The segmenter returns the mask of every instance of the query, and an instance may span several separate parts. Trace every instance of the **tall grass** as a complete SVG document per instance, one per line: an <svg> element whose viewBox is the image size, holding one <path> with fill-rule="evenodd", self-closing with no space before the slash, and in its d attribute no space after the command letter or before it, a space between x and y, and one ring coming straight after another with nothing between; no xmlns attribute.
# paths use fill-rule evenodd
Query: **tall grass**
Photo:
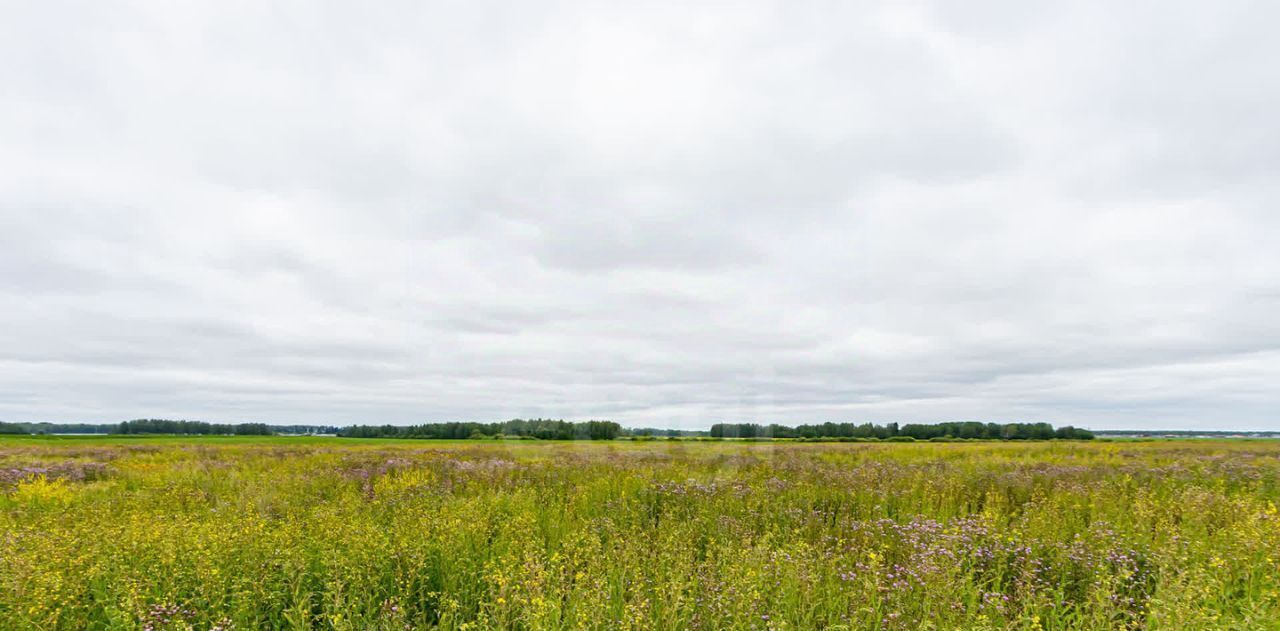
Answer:
<svg viewBox="0 0 1280 631"><path fill-rule="evenodd" d="M1264 441L931 444L649 443L367 443L351 440L0 440L0 629L516 628L683 629L1249 629L1280 628L1280 443Z"/></svg>

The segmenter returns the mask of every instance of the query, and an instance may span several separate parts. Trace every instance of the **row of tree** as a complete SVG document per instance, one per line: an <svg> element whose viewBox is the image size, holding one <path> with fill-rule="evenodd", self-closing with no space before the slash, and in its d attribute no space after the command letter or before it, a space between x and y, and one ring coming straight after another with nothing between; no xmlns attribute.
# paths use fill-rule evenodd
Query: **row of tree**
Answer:
<svg viewBox="0 0 1280 631"><path fill-rule="evenodd" d="M149 419L140 419L122 422L114 433L121 434L169 434L192 435L270 435L274 433L273 428L264 423L218 424L200 421Z"/></svg>
<svg viewBox="0 0 1280 631"><path fill-rule="evenodd" d="M580 422L546 419L517 419L496 423L466 422L433 423L409 426L375 426L357 425L344 428L313 425L271 426L261 423L219 424L198 421L151 419L139 419L116 424L0 423L0 434L78 433L216 435L327 434L358 438L460 439L505 437L551 440L610 440L620 436L643 437L647 436L733 438L776 438L809 439L869 438L886 439L905 437L921 440L936 438L1002 440L1093 439L1093 432L1069 426L1055 428L1047 423L986 423L974 421L919 424L827 423L792 427L775 424L764 425L752 423L716 424L709 431L645 428L624 430L616 422L597 420Z"/></svg>
<svg viewBox="0 0 1280 631"><path fill-rule="evenodd" d="M638 437L705 437L709 436L708 430L692 430L678 429L656 428L624 428L621 436Z"/></svg>
<svg viewBox="0 0 1280 631"><path fill-rule="evenodd" d="M339 430L338 426L316 425L268 425L261 423L221 424L183 420L140 419L119 423L98 424L82 423L0 423L0 434L171 434L204 435L259 435L282 434L286 435L337 434Z"/></svg>
<svg viewBox="0 0 1280 631"><path fill-rule="evenodd" d="M1047 423L987 423L971 421L928 424L906 424L890 423L883 425L868 423L829 423L791 427L774 424L764 425L749 423L712 425L710 437L727 438L870 438L886 439L900 436L923 440L938 438L1003 440L1037 440L1060 439L1087 440L1094 438L1094 434L1087 430L1067 426L1056 428Z"/></svg>
<svg viewBox="0 0 1280 631"><path fill-rule="evenodd" d="M101 424L69 423L0 423L0 434L42 435L47 434L149 434L220 435L269 435L280 430L261 423L249 423L233 425L191 421L179 421L152 419L140 419L121 423Z"/></svg>
<svg viewBox="0 0 1280 631"><path fill-rule="evenodd" d="M409 426L350 426L339 431L338 436L362 438L457 439L511 437L551 440L611 440L622 434L622 428L617 422L607 421L570 422L562 420L540 419L515 419L510 421L491 423L465 422L434 423Z"/></svg>
<svg viewBox="0 0 1280 631"><path fill-rule="evenodd" d="M0 423L0 433L9 434L104 434L115 433L119 427L119 423L103 424L79 423L51 423L47 422L31 423Z"/></svg>

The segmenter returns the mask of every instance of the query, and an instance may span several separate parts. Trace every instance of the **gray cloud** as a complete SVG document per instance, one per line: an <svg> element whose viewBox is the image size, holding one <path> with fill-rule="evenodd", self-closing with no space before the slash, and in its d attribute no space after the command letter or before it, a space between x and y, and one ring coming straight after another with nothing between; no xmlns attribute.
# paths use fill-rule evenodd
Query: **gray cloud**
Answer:
<svg viewBox="0 0 1280 631"><path fill-rule="evenodd" d="M1036 419L1101 427L1280 428L1280 326L1280 216L1274 174L1280 167L1280 80L1268 67L1280 49L1266 29L1280 11L1250 2L1133 5L1093 2L1047 7L1008 3L754 2L704 8L683 3L391 3L373 7L271 3L18 3L0 26L0 415L0 419L85 420L154 416L286 422L411 422L541 415L614 418L627 424L698 427L717 421Z"/></svg>

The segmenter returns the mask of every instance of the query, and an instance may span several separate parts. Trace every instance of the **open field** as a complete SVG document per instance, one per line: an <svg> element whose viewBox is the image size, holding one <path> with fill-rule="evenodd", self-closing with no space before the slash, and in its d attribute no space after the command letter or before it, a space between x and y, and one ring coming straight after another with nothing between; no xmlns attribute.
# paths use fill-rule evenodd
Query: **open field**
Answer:
<svg viewBox="0 0 1280 631"><path fill-rule="evenodd" d="M370 441L323 438L0 438L0 629L420 628L865 629L1266 629L1280 626L1280 442L1222 440L1067 443L882 444Z"/></svg>

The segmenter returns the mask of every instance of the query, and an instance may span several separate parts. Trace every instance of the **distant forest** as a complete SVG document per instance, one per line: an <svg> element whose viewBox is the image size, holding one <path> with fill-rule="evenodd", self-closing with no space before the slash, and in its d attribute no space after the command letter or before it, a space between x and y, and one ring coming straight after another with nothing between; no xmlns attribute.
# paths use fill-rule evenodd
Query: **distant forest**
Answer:
<svg viewBox="0 0 1280 631"><path fill-rule="evenodd" d="M273 430L264 423L220 424L196 421L178 421L154 419L140 419L121 423L116 431L111 433L124 434L171 434L194 435L273 435Z"/></svg>
<svg viewBox="0 0 1280 631"><path fill-rule="evenodd" d="M624 436L637 437L706 437L710 435L709 431L704 430L671 429L661 428L626 428L622 431Z"/></svg>
<svg viewBox="0 0 1280 631"><path fill-rule="evenodd" d="M139 419L115 424L0 423L0 434L105 434L240 435L245 436L283 434L290 435L325 434L354 438L456 439L504 438L554 440L611 440L617 438L685 437L690 438L846 440L921 440L940 439L1009 440L1094 439L1094 432L1069 426L1055 428L1047 423L1017 423L949 422L930 424L825 423L792 427L783 425L746 423L713 425L710 431L648 428L624 429L616 422L601 420L580 422L546 419L518 419L502 422L447 422L405 426L383 425L379 426L355 425L343 428L320 425L297 425L279 426L262 423L222 424L185 420Z"/></svg>
<svg viewBox="0 0 1280 631"><path fill-rule="evenodd" d="M1280 438L1280 431L1274 431L1256 430L1252 431L1234 430L1101 430L1094 432L1100 436L1140 438L1159 438L1163 437L1186 438L1198 437L1205 438L1215 437L1220 438L1235 437L1258 438Z"/></svg>
<svg viewBox="0 0 1280 631"><path fill-rule="evenodd" d="M550 440L611 440L621 435L623 431L619 424L611 421L570 422L562 420L540 419L515 419L510 421L493 423L461 422L436 423L408 426L351 426L339 431L338 435L343 437L366 438L454 439L511 437Z"/></svg>
<svg viewBox="0 0 1280 631"><path fill-rule="evenodd" d="M0 422L0 434L50 434L54 433L71 434L105 434L114 433L120 428L120 423L108 424L61 423L56 424L46 422L38 423L8 423Z"/></svg>
<svg viewBox="0 0 1280 631"><path fill-rule="evenodd" d="M1066 426L1056 429L1048 423L987 423L973 421L969 422L948 422L932 424L907 424L889 423L885 425L844 423L828 423L791 427L779 425L741 424L716 424L711 427L710 436L716 438L798 438L813 439L836 438L874 438L883 440L902 437L920 440L939 438L993 440L1037 440L1060 439L1088 440L1094 438L1094 434L1087 430Z"/></svg>
<svg viewBox="0 0 1280 631"><path fill-rule="evenodd" d="M198 421L151 419L137 419L120 423L100 424L70 423L10 423L0 422L0 434L130 434L227 435L320 434L337 434L340 428L334 426L300 425L279 426L262 423L221 424Z"/></svg>

